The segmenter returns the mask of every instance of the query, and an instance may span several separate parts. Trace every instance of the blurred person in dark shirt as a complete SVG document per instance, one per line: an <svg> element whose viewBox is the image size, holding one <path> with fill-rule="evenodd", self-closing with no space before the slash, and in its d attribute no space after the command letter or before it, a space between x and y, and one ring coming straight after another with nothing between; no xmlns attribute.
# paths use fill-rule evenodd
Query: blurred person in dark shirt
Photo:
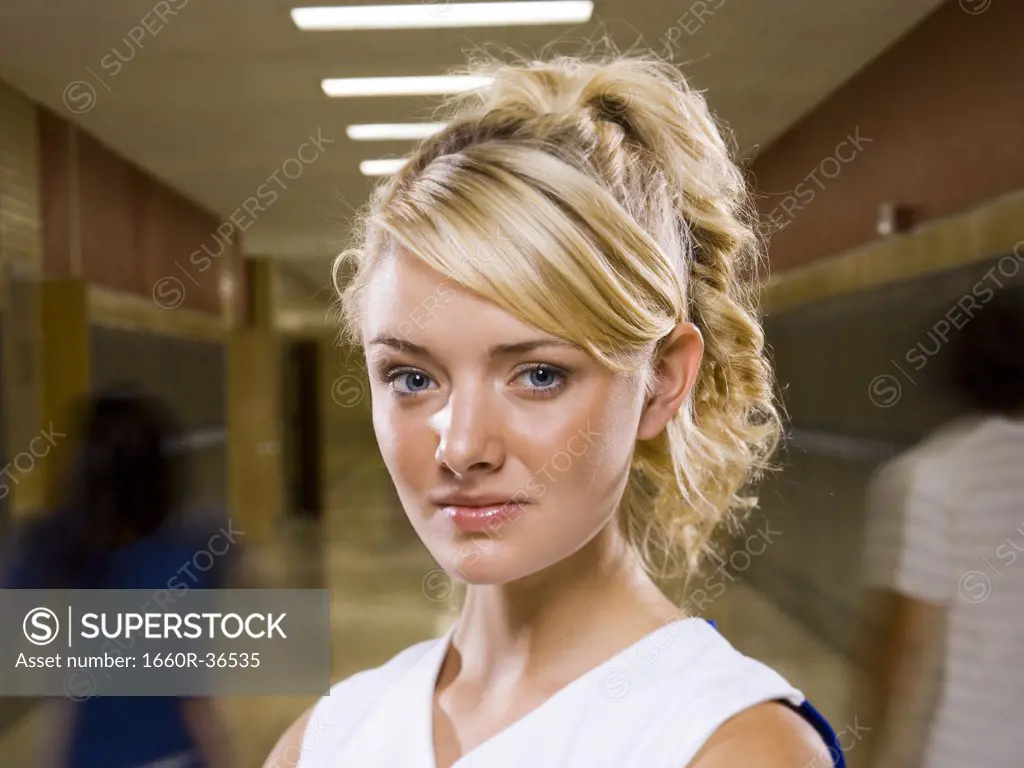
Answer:
<svg viewBox="0 0 1024 768"><path fill-rule="evenodd" d="M1007 288L979 310L952 341L949 382L965 407L962 415L877 471L868 493L869 518L865 561L870 613L857 712L871 728L871 746L856 752L857 764L877 768L949 768L969 765L973 768L1019 765L1024 749L1024 730L1014 724L1024 715L1024 669L1018 657L1024 645L1024 562L1013 564L1024 551L1024 290Z"/></svg>
<svg viewBox="0 0 1024 768"><path fill-rule="evenodd" d="M69 468L63 503L57 509L30 520L16 535L5 562L2 587L17 589L126 589L165 590L203 545L204 525L182 525L181 514L185 488L182 457L175 445L181 434L169 410L156 400L127 389L113 389L90 398L81 408L77 450ZM209 700L173 697L94 697L81 702L61 701L55 705L60 740L49 739L47 760L66 768L186 768L227 765L226 744L217 714ZM189 569L185 582L190 589L213 589L223 581L223 566L206 570Z"/></svg>

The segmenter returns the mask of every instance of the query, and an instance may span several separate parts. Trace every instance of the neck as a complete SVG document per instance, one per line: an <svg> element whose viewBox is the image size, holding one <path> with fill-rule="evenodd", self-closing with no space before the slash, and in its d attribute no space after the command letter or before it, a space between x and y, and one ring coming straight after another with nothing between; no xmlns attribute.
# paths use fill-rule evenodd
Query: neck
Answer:
<svg viewBox="0 0 1024 768"><path fill-rule="evenodd" d="M507 585L471 585L452 641L461 656L462 673L478 679L515 678L536 673L575 676L575 671L562 665L568 652L584 668L592 667L681 615L646 573L613 522L574 555L541 572Z"/></svg>

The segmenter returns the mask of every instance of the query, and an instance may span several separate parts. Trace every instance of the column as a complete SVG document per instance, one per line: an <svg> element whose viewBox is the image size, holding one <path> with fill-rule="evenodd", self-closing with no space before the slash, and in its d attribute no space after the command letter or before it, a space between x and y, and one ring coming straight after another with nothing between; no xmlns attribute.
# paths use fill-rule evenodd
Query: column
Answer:
<svg viewBox="0 0 1024 768"><path fill-rule="evenodd" d="M272 290L272 265L270 260L247 258L244 263L244 274L239 286L244 293L228 342L227 392L229 497L232 512L249 541L257 544L267 541L273 534L275 522L283 514L285 501L281 446L283 428L281 400L281 343L273 321Z"/></svg>
<svg viewBox="0 0 1024 768"><path fill-rule="evenodd" d="M71 459L78 407L88 394L91 384L91 347L88 287L84 280L76 278L41 281L38 292L40 325L38 356L40 365L39 408L39 447L48 446L50 453L39 464L38 468L47 506L59 503L63 490L61 484Z"/></svg>

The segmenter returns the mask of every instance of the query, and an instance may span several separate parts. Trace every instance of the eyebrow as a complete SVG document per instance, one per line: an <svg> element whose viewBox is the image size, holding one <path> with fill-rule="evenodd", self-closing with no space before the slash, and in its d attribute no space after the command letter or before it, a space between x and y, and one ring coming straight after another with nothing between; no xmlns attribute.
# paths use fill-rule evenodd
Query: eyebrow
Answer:
<svg viewBox="0 0 1024 768"><path fill-rule="evenodd" d="M551 338L531 340L510 344L500 344L491 346L488 351L491 358L521 354L545 347L563 347L579 351L583 351L579 345L564 340ZM379 345L410 353L430 356L430 352L425 347L388 334L383 334L375 337L369 342L369 346Z"/></svg>

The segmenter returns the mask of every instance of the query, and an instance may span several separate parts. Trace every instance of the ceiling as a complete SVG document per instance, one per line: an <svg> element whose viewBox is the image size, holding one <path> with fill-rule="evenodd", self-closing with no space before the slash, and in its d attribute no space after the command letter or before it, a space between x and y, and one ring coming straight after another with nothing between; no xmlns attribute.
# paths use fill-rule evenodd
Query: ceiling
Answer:
<svg viewBox="0 0 1024 768"><path fill-rule="evenodd" d="M313 135L332 140L316 160L310 162L244 234L247 252L297 260L323 281L323 262L344 244L347 222L375 181L359 175L358 161L407 153L408 142L352 142L343 131L351 123L411 121L428 118L434 101L424 98L328 99L319 88L322 77L437 74L464 63L468 49L486 46L533 54L545 47L554 52L577 52L583 42L607 35L620 49L643 43L661 51L670 29L677 26L675 59L698 87L707 90L712 109L731 127L744 154L756 153L933 10L943 0L681 0L596 0L594 19L582 27L531 27L409 31L299 32L288 17L291 6L332 3L273 0L0 0L0 78L92 133L109 146L219 216L227 217L269 179ZM151 11L157 7L178 10L162 24ZM113 51L125 61L115 73ZM151 29L142 33L143 16Z"/></svg>

